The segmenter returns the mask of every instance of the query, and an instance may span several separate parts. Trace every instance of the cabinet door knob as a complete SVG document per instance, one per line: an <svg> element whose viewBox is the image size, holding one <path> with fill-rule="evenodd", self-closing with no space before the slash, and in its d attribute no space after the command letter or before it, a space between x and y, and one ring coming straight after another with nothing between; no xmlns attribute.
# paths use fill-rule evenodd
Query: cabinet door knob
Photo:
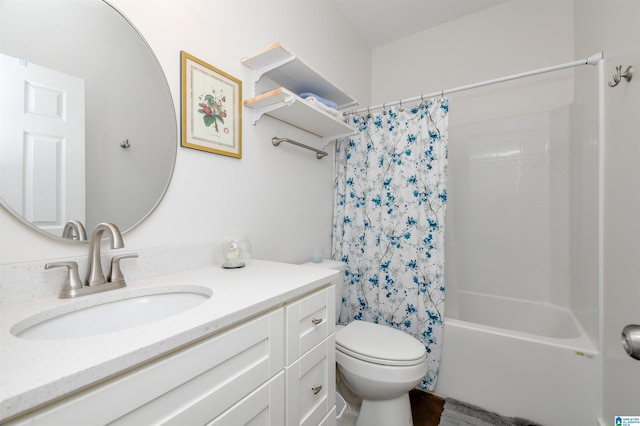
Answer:
<svg viewBox="0 0 640 426"><path fill-rule="evenodd" d="M314 386L311 388L315 396L316 395L323 389L322 385L316 385L318 386Z"/></svg>
<svg viewBox="0 0 640 426"><path fill-rule="evenodd" d="M312 318L312 323L315 325L317 325L323 322L323 319L321 318Z"/></svg>

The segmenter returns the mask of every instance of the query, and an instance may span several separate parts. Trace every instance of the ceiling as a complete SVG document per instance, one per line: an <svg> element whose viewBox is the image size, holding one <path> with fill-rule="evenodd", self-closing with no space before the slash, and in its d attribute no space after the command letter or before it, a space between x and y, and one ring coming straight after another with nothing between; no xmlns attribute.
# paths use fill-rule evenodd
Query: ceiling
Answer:
<svg viewBox="0 0 640 426"><path fill-rule="evenodd" d="M445 22L454 20L459 18L493 6L507 0L332 0L356 30L371 47L375 47L435 26Z"/></svg>

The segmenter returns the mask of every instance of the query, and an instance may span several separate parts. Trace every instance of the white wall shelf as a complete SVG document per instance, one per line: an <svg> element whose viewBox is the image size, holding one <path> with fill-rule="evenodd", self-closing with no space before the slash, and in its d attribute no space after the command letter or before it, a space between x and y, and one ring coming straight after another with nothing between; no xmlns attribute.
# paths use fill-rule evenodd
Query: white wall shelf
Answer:
<svg viewBox="0 0 640 426"><path fill-rule="evenodd" d="M254 124L265 114L307 131L327 141L354 134L357 130L343 122L342 117L337 117L326 111L299 97L298 93L311 92L321 97L336 102L339 110L356 104L356 100L331 83L278 42L261 51L242 59L242 63L251 69L255 92L255 97L245 100L243 104L254 111Z"/></svg>

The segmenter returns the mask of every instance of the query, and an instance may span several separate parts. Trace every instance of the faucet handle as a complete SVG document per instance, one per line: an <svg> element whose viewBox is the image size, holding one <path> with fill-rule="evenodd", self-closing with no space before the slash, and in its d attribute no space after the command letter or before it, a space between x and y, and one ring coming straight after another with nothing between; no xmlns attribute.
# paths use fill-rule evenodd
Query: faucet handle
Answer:
<svg viewBox="0 0 640 426"><path fill-rule="evenodd" d="M76 296L77 291L83 288L83 285L79 277L78 271L78 267L77 262L73 261L69 261L67 262L54 262L45 264L45 269L50 269L58 267L65 267L68 269L68 273L60 293L59 298L68 298Z"/></svg>
<svg viewBox="0 0 640 426"><path fill-rule="evenodd" d="M127 286L126 285L125 279L120 267L120 260L128 258L138 258L138 254L136 253L123 254L125 255L114 256L111 261L111 268L109 273L107 277L107 282L114 283L121 283L121 287Z"/></svg>

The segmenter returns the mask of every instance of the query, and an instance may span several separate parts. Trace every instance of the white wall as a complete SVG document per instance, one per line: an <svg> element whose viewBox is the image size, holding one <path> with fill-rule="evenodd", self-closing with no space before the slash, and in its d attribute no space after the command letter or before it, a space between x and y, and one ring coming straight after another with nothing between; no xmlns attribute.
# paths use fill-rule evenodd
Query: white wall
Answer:
<svg viewBox="0 0 640 426"><path fill-rule="evenodd" d="M509 1L488 9L378 47L373 50L372 98L374 105L531 70L573 60L572 2L545 0L541 1ZM573 100L572 71L564 71L450 95L450 125L487 119L548 110L569 104Z"/></svg>
<svg viewBox="0 0 640 426"><path fill-rule="evenodd" d="M252 242L255 258L292 262L308 261L312 247L323 247L329 252L331 235L333 171L332 156L320 161L307 151L291 146L271 147L272 136L289 137L303 142L317 140L312 135L265 116L255 127L246 108L243 123L243 156L242 160L178 147L175 172L168 192L156 211L140 226L125 235L126 250L132 250L221 240L229 230L238 229L246 233ZM281 42L330 80L364 104L369 101L371 63L370 50L350 28L331 3L325 1L243 0L200 1L196 0L112 0L113 4L127 16L145 37L161 63L170 85L177 118L180 110L180 50L185 51L242 80L244 99L254 95L248 71L239 61L244 57L254 53L277 41ZM37 234L0 208L0 264L55 259L86 255L87 246L56 242Z"/></svg>

